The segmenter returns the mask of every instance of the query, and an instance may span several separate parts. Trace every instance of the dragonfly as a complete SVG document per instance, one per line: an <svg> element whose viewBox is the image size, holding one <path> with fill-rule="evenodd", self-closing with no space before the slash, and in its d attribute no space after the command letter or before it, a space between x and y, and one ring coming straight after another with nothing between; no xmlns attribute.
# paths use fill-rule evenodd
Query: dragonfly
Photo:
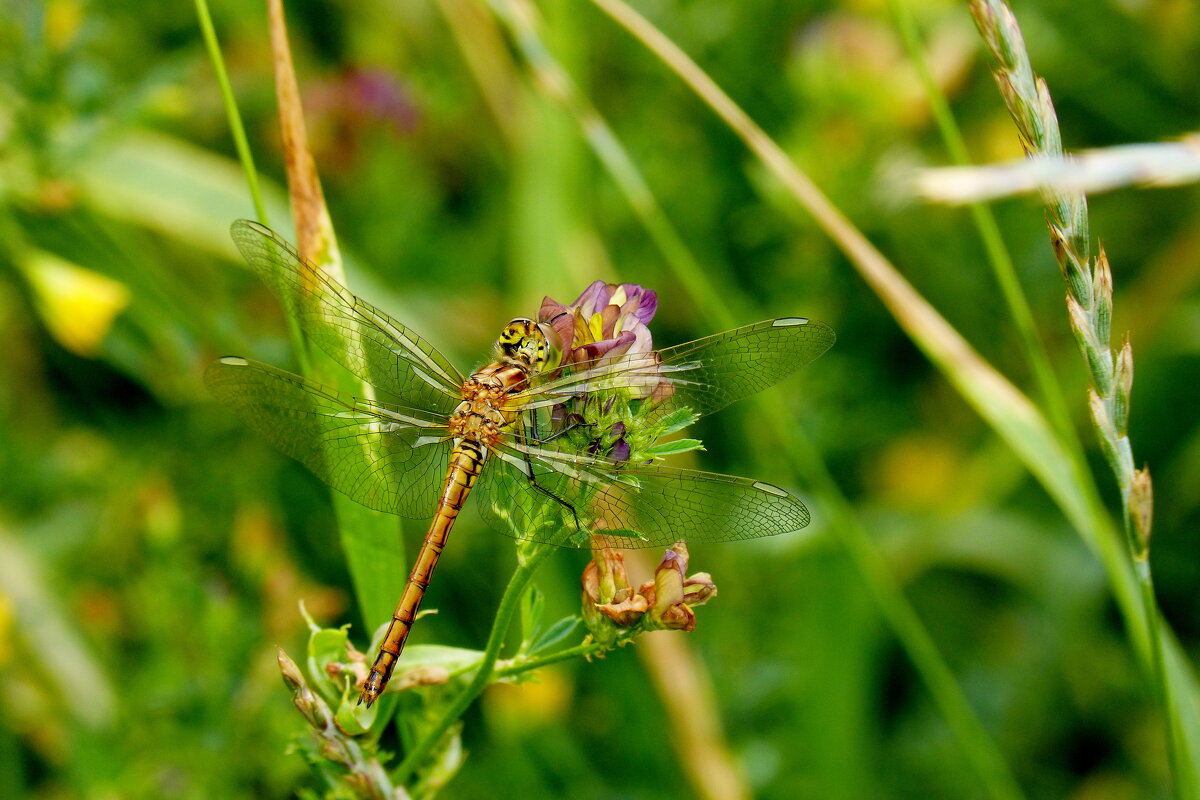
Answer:
<svg viewBox="0 0 1200 800"><path fill-rule="evenodd" d="M239 219L230 231L242 255L297 321L308 338L363 382L365 398L352 396L275 367L239 356L221 357L206 370L205 382L215 398L287 455L301 462L327 485L369 508L431 522L358 700L370 706L384 691L406 642L441 552L470 493L489 527L517 539L580 548L669 546L675 542L727 542L793 532L809 524L810 514L798 496L771 483L582 451L554 423L558 411L637 385L662 387L639 402L649 404L644 419L661 419L675 411L704 416L778 382L831 348L836 336L826 324L800 317L771 319L646 354L552 366L554 340L545 322L514 318L500 332L492 361L465 375L423 337L355 295L262 224Z"/></svg>

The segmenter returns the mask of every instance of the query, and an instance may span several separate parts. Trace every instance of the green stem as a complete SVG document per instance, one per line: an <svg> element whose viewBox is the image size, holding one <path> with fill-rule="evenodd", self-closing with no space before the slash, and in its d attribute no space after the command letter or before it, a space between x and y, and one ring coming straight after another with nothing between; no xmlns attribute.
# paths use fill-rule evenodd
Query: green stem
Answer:
<svg viewBox="0 0 1200 800"><path fill-rule="evenodd" d="M579 89L572 77L550 51L537 24L537 16L529 0L489 0L489 5L497 18L509 33L533 79L531 83L544 95L564 109L574 120L596 157L608 173L651 240L704 316L715 320L718 325L732 328L738 316L730 311L730 297L737 297L726 275L715 276L712 268L705 271L667 217L635 162L606 120Z"/></svg>
<svg viewBox="0 0 1200 800"><path fill-rule="evenodd" d="M1140 585L1146 616L1146 623L1151 643L1152 672L1159 699L1164 711L1168 762L1174 785L1179 797L1190 800L1197 797L1196 772L1194 767L1184 771L1184 766L1188 761L1185 739L1180 730L1181 720L1175 693L1167 674L1164 655L1164 642L1160 629L1160 618L1151 571L1148 558L1134 558L1134 570Z"/></svg>
<svg viewBox="0 0 1200 800"><path fill-rule="evenodd" d="M196 11L206 46L216 74L235 147L242 165L253 201L258 220L265 225L270 225L265 203L262 196L252 155L230 82L206 0L195 0Z"/></svg>
<svg viewBox="0 0 1200 800"><path fill-rule="evenodd" d="M607 650L612 648L593 641L584 643L547 655L527 658L519 660L495 671L495 675L498 679L507 678L581 656L587 656Z"/></svg>
<svg viewBox="0 0 1200 800"><path fill-rule="evenodd" d="M448 705L442 715L427 731L422 739L416 744L397 768L393 777L398 784L406 785L417 768L430 754L454 723L487 686L496 673L496 662L514 616L519 608L521 596L542 561L556 550L552 545L532 545L530 554L519 563L508 583L500 602L479 667L471 681Z"/></svg>
<svg viewBox="0 0 1200 800"><path fill-rule="evenodd" d="M1047 188L1045 195L1055 254L1066 280L1072 325L1091 376L1092 389L1101 413L1093 409L1093 422L1121 493L1125 546L1099 539L1106 566L1114 576L1130 568L1139 593L1128 587L1128 599L1117 594L1129 619L1129 625L1138 655L1147 666L1166 719L1165 739L1176 797L1196 798L1200 776L1196 768L1195 723L1194 693L1185 677L1173 684L1164 649L1170 645L1155 598L1145 539L1149 531L1136 530L1131 514L1131 493L1136 474L1123 420L1119 431L1112 423L1119 393L1128 404L1132 375L1123 386L1113 384L1114 360L1110 345L1112 289L1111 275L1103 252L1097 261L1090 257L1089 219L1086 196ZM1033 70L1017 20L1003 0L971 0L971 11L980 33L995 59L1001 92L1026 150L1034 154L1062 157L1063 151L1058 121L1047 88ZM1180 707L1176 695L1183 690L1193 702ZM1080 456L1076 472L1090 474ZM1189 712L1191 740L1181 714ZM1119 589L1126 589L1123 575ZM1098 506L1098 496L1089 500Z"/></svg>
<svg viewBox="0 0 1200 800"><path fill-rule="evenodd" d="M1067 448L1079 462L1083 460L1082 444L1070 419L1065 400L1042 341L1037 332L1032 312L1023 293L1010 256L1004 244L994 216L986 203L974 202L969 207L996 279L1013 320L1017 334L1033 372L1041 398L1051 421ZM945 147L954 163L965 167L972 164L965 142L947 101L930 70L915 22L908 4L902 0L890 0L889 4L909 57L920 78Z"/></svg>
<svg viewBox="0 0 1200 800"><path fill-rule="evenodd" d="M257 176L257 172L244 127L228 75L206 0L194 0L200 27L220 89L232 138L242 166L258 220L265 225L271 225ZM298 321L291 315L287 315L287 324L293 351L304 375L311 376L308 352Z"/></svg>

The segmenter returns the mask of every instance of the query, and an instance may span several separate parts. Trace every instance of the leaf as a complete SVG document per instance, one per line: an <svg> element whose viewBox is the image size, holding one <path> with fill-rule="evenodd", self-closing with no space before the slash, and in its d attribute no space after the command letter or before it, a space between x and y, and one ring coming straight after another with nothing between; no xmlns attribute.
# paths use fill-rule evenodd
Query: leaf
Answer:
<svg viewBox="0 0 1200 800"><path fill-rule="evenodd" d="M358 705L358 692L352 688L346 691L342 700L337 706L334 715L336 726L343 732L351 736L362 735L370 730L378 714L378 706L373 706L369 709L365 705Z"/></svg>
<svg viewBox="0 0 1200 800"><path fill-rule="evenodd" d="M544 610L545 596L536 586L531 585L529 589L522 595L521 607L520 611L522 636L521 641L521 648L526 649L537 634Z"/></svg>
<svg viewBox="0 0 1200 800"><path fill-rule="evenodd" d="M681 407L671 412L658 421L657 425L662 427L659 436L665 436L682 430L691 426L700 417L688 407Z"/></svg>
<svg viewBox="0 0 1200 800"><path fill-rule="evenodd" d="M555 622L534 644L530 650L530 654L535 654L552 646L567 638L581 621L581 617L577 615L570 615Z"/></svg>
<svg viewBox="0 0 1200 800"><path fill-rule="evenodd" d="M112 218L149 228L203 252L236 259L236 252L228 236L229 223L236 218L253 216L253 205L246 196L243 175L236 162L188 142L165 134L134 129L114 141L94 158L81 161L76 176L82 203ZM286 207L283 196L274 184L265 184L266 206L273 216L286 216ZM287 226L280 226L281 235L291 236Z"/></svg>
<svg viewBox="0 0 1200 800"><path fill-rule="evenodd" d="M642 453L654 458L660 458L698 450L704 450L703 443L697 439L684 438L668 442L662 442L645 449Z"/></svg>
<svg viewBox="0 0 1200 800"><path fill-rule="evenodd" d="M441 667L452 673L471 667L479 663L485 653L478 650L440 645L415 645L406 647L397 661L396 673L421 667Z"/></svg>
<svg viewBox="0 0 1200 800"><path fill-rule="evenodd" d="M329 664L342 664L348 660L349 624L335 629L324 628L315 630L311 633L307 646L307 665L310 682L325 699L335 705L345 689L344 682L336 683L331 679L328 669Z"/></svg>

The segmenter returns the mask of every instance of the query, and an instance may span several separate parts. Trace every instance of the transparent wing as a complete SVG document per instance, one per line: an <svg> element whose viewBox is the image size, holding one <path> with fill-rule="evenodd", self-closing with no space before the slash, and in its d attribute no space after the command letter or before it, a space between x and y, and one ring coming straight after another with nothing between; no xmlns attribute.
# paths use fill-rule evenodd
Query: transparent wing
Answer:
<svg viewBox="0 0 1200 800"><path fill-rule="evenodd" d="M638 357L626 358L611 364L585 362L574 366L571 374L545 381L514 397L513 402L536 408L554 405L571 396L638 385L650 390L661 382L669 383L674 390L661 402L663 412L686 406L699 415L709 414L776 383L815 359L831 347L837 337L832 329L818 321L793 317L767 320Z"/></svg>
<svg viewBox="0 0 1200 800"><path fill-rule="evenodd" d="M810 514L799 498L774 485L745 478L653 465L636 465L587 456L577 456L509 441L494 447L476 490L478 507L491 528L514 538L578 547L600 546L631 548L667 546L682 539L691 542L722 542L757 538L795 531L809 524Z"/></svg>
<svg viewBox="0 0 1200 800"><path fill-rule="evenodd" d="M348 370L404 406L429 409L449 414L461 399L462 374L425 339L354 294L298 254L293 247L262 224L240 219L231 227L231 236L243 256L322 350Z"/></svg>
<svg viewBox="0 0 1200 800"><path fill-rule="evenodd" d="M209 366L204 379L212 394L251 427L292 458L300 461L328 485L369 508L413 518L425 518L433 515L439 487L447 470L449 447L445 416L351 397L274 367L239 357L225 357Z"/></svg>

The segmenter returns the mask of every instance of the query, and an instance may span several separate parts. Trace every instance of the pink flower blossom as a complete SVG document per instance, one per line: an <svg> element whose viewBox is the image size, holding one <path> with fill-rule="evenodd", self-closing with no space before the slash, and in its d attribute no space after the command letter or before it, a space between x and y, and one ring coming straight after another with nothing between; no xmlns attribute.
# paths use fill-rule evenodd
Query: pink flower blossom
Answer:
<svg viewBox="0 0 1200 800"><path fill-rule="evenodd" d="M612 363L622 358L646 355L653 351L652 337L647 326L657 310L657 293L635 284L609 284L595 280L571 305L564 305L548 297L544 299L539 314L539 321L549 324L559 336L563 349L562 366L594 361L597 365Z"/></svg>

